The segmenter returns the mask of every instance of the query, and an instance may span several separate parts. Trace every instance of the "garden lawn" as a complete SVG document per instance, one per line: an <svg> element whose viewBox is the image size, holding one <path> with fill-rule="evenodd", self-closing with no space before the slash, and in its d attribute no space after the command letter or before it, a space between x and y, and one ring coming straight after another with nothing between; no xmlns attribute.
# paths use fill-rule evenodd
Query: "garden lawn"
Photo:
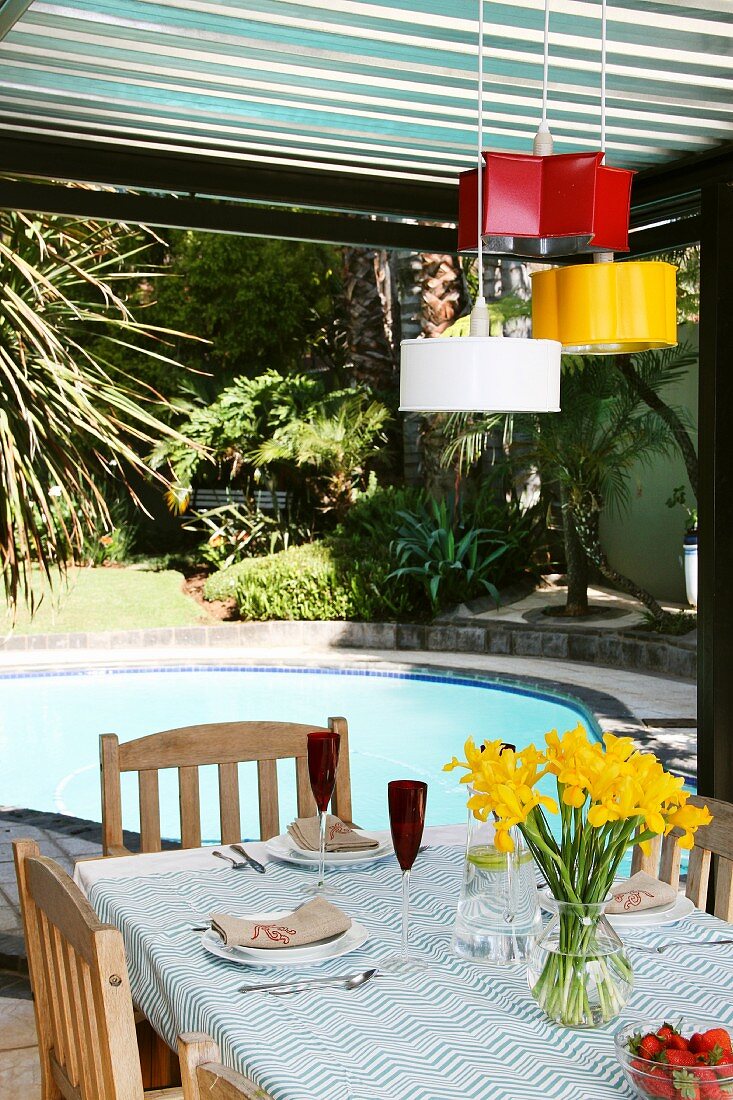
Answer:
<svg viewBox="0 0 733 1100"><path fill-rule="evenodd" d="M195 625L213 621L196 602L182 591L183 575L176 571L152 571L134 567L130 568L83 568L69 570L67 586L61 586L52 594L46 593L32 620L26 608L19 608L14 633L31 634L73 632L92 632ZM4 625L7 631L12 630L11 619L7 618ZM40 576L37 581L37 592L41 591Z"/></svg>

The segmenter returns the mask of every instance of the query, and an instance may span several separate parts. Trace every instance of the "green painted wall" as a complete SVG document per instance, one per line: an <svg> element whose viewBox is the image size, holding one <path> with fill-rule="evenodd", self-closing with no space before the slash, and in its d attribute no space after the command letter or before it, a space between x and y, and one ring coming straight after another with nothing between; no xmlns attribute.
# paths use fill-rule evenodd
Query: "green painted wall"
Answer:
<svg viewBox="0 0 733 1100"><path fill-rule="evenodd" d="M638 466L632 473L630 507L622 514L605 514L601 522L601 539L611 564L646 588L658 599L686 603L682 553L682 541L686 524L686 515L682 508L669 509L665 504L675 486L685 484L688 502L694 502L682 459L675 453L671 458L659 457L648 467ZM663 397L672 404L687 409L694 425L697 429L698 368L696 363L680 381L666 388ZM680 328L680 338L698 347L698 330L696 325L686 325ZM696 429L693 438L697 447Z"/></svg>

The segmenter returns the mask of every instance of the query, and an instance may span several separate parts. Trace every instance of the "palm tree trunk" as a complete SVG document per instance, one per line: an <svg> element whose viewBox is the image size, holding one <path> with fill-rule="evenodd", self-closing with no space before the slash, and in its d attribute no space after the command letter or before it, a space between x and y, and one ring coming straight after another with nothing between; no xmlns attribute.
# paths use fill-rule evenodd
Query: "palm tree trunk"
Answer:
<svg viewBox="0 0 733 1100"><path fill-rule="evenodd" d="M343 251L344 269L344 294L346 302L346 322L348 351L354 380L368 385L378 393L387 393L395 388L397 377L397 360L395 342L395 324L393 282L388 253L384 250L345 247Z"/></svg>
<svg viewBox="0 0 733 1100"><path fill-rule="evenodd" d="M430 254L422 253L420 257L422 269L420 275L420 280L422 303L422 334L429 338L441 335L464 311L467 304L466 288L460 263L456 256L448 254Z"/></svg>
<svg viewBox="0 0 733 1100"><path fill-rule="evenodd" d="M647 385L637 371L630 355L617 355L614 359L615 364L639 396L668 426L677 444L685 464L692 491L696 499L698 494L698 457L692 440L675 410L665 403L656 391Z"/></svg>
<svg viewBox="0 0 733 1100"><path fill-rule="evenodd" d="M583 616L589 614L588 598L589 568L588 559L576 527L573 511L569 508L566 494L561 490L564 541L567 575L567 594L564 615L570 617Z"/></svg>
<svg viewBox="0 0 733 1100"><path fill-rule="evenodd" d="M586 507L576 503L573 508L577 533L587 556L613 586L641 602L647 609L656 623L662 625L669 616L654 597L646 590L611 566L600 543L599 526L600 509L595 501Z"/></svg>
<svg viewBox="0 0 733 1100"><path fill-rule="evenodd" d="M468 307L468 294L461 264L457 256L449 254L405 253L399 257L399 280L402 330L404 338L439 337ZM453 473L444 471L440 458L446 442L443 430L446 418L443 413L425 417L416 414L405 419L404 454L405 473L412 484L418 479L434 494L439 496L453 488Z"/></svg>

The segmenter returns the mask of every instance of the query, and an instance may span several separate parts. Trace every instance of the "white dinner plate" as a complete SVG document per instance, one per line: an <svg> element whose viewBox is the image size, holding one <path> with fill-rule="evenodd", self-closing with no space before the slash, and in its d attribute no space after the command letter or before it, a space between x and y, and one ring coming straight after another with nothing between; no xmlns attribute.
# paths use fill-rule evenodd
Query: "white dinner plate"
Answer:
<svg viewBox="0 0 733 1100"><path fill-rule="evenodd" d="M318 861L318 852L307 851L297 846L288 833L272 838L266 842L266 849L271 856L284 861L301 866L307 865L311 867ZM383 858L393 852L393 847L390 841L382 841L377 848L362 849L358 851L326 852L325 861L327 866L346 866L371 863Z"/></svg>
<svg viewBox="0 0 733 1100"><path fill-rule="evenodd" d="M623 914L608 914L607 919L614 928L619 929L634 927L657 927L674 924L686 918L696 910L692 901L685 897L683 893L679 893L677 899L651 909ZM545 911L551 912L555 911L555 900L547 889L539 890L540 904Z"/></svg>
<svg viewBox="0 0 733 1100"><path fill-rule="evenodd" d="M366 942L368 935L366 928L356 921L352 921L351 927L344 932L310 944L298 947L284 947L269 949L232 946L226 946L214 929L209 929L202 934L202 945L208 953L240 965L253 966L288 967L298 965L309 965L336 958L354 951ZM256 914L264 921L273 921L285 915L282 911L278 913Z"/></svg>

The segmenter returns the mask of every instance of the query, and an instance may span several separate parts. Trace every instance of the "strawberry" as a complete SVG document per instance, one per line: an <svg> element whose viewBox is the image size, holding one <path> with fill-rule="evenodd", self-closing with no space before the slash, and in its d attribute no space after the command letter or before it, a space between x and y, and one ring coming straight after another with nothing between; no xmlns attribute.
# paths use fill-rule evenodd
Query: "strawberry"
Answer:
<svg viewBox="0 0 733 1100"><path fill-rule="evenodd" d="M660 1060L664 1062L668 1065L675 1068L680 1067L684 1067L697 1066L698 1064L696 1057L691 1051L666 1048L663 1055Z"/></svg>
<svg viewBox="0 0 733 1100"><path fill-rule="evenodd" d="M656 1066L649 1073L645 1074L644 1078L641 1083L643 1089L649 1097L658 1098L661 1100L678 1100L678 1095L665 1069L660 1066Z"/></svg>
<svg viewBox="0 0 733 1100"><path fill-rule="evenodd" d="M692 1049L687 1040L677 1033L673 1033L666 1042L667 1049L673 1049L687 1051Z"/></svg>
<svg viewBox="0 0 733 1100"><path fill-rule="evenodd" d="M664 1045L656 1035L650 1033L643 1036L639 1042L636 1052L641 1057L650 1060L654 1060L659 1053L664 1049Z"/></svg>
<svg viewBox="0 0 733 1100"><path fill-rule="evenodd" d="M719 1028L714 1028L702 1033L696 1033L692 1035L689 1041L689 1049L696 1053L704 1053L712 1051L718 1046L723 1051L731 1052L731 1042L729 1034L725 1029Z"/></svg>
<svg viewBox="0 0 733 1100"><path fill-rule="evenodd" d="M733 1083L733 1054L722 1050L720 1046L716 1046L706 1055L708 1064L715 1067L719 1077L730 1077Z"/></svg>
<svg viewBox="0 0 733 1100"><path fill-rule="evenodd" d="M694 1075L690 1071L686 1070L675 1070L673 1073L673 1083L676 1091L675 1095L679 1097L679 1100L700 1100L701 1094L699 1083Z"/></svg>
<svg viewBox="0 0 733 1100"><path fill-rule="evenodd" d="M669 1024L665 1022L658 1030L656 1034L659 1039L665 1043L669 1041L673 1035L677 1034L674 1028Z"/></svg>
<svg viewBox="0 0 733 1100"><path fill-rule="evenodd" d="M704 1067L700 1066L690 1070L690 1072L702 1087L708 1085L718 1087L718 1078L716 1072L709 1067ZM704 1095L707 1096L708 1092L706 1088Z"/></svg>

